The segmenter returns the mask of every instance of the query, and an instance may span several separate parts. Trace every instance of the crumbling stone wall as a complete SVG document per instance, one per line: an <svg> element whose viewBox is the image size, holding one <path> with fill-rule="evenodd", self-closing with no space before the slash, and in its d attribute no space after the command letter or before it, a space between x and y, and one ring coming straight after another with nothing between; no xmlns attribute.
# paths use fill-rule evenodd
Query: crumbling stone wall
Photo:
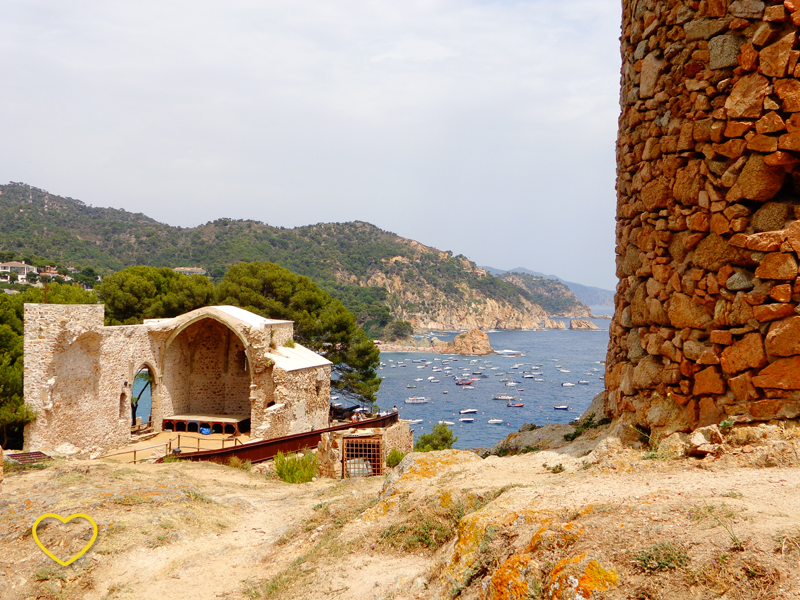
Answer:
<svg viewBox="0 0 800 600"><path fill-rule="evenodd" d="M687 430L728 419L752 421L797 417L800 413L800 334L798 262L800 247L800 70L797 31L800 20L799 0L623 0L621 108L618 143L617 272L619 280L607 362L608 411L658 431Z"/></svg>
<svg viewBox="0 0 800 600"><path fill-rule="evenodd" d="M136 372L146 365L154 376L152 391L152 420L157 431L163 418L182 413L250 414L253 437L265 439L327 427L331 363L298 345L294 349L283 347L293 335L292 322L265 320L252 314L244 321L225 312L223 307L206 307L173 319L153 320L141 325L105 327L103 305L52 305L26 304L24 330L24 391L26 404L37 412L37 419L25 428L25 450L46 450L69 454L77 452L96 455L129 442L131 435L131 388Z"/></svg>

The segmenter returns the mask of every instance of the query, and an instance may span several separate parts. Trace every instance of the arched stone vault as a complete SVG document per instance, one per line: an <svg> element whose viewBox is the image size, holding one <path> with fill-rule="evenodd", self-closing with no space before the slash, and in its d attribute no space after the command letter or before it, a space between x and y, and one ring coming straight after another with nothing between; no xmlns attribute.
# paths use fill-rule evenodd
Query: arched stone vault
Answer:
<svg viewBox="0 0 800 600"><path fill-rule="evenodd" d="M617 290L606 374L608 412L661 432L691 429L725 420L757 421L800 416L800 282L797 277L800 248L800 59L797 36L800 14L799 0L623 0L621 104L617 150Z"/></svg>

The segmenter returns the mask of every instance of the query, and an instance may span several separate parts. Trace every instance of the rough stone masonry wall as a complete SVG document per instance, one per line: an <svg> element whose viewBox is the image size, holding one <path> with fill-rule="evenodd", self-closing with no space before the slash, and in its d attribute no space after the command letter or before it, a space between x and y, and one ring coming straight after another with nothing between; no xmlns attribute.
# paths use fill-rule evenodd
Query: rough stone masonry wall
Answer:
<svg viewBox="0 0 800 600"><path fill-rule="evenodd" d="M730 418L745 421L796 417L800 412L800 333L798 263L800 238L800 72L797 30L800 23L800 0L623 0L621 108L618 143L617 273L619 278L606 373L609 412L662 432L691 429Z"/></svg>

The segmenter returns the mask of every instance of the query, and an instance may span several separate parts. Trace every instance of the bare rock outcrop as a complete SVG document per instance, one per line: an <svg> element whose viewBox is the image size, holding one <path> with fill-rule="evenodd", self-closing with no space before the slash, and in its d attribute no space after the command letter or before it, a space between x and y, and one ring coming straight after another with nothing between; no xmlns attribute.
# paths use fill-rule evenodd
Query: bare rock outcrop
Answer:
<svg viewBox="0 0 800 600"><path fill-rule="evenodd" d="M485 355L492 354L494 351L490 344L488 335L477 329L472 329L457 336L445 347L443 347L443 351L447 353L466 355Z"/></svg>
<svg viewBox="0 0 800 600"><path fill-rule="evenodd" d="M543 321L543 329L566 329L566 325L564 321L552 319L548 318L550 317L545 317Z"/></svg>
<svg viewBox="0 0 800 600"><path fill-rule="evenodd" d="M592 322L588 320L582 319L571 319L569 330L599 330L599 328Z"/></svg>
<svg viewBox="0 0 800 600"><path fill-rule="evenodd" d="M769 1L642 2L623 0L621 113L617 146L617 290L607 366L608 411L661 436L726 422L760 422L800 417L800 319L797 315L800 298L800 65L797 35L800 24L800 1Z"/></svg>

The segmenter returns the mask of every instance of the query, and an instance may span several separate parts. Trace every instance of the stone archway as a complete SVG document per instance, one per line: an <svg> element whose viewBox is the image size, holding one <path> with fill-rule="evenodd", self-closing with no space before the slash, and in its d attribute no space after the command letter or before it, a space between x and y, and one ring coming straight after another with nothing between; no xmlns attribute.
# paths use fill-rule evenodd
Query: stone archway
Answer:
<svg viewBox="0 0 800 600"><path fill-rule="evenodd" d="M247 346L238 333L219 320L212 317L204 317L190 323L173 333L167 343L162 360L161 388L160 393L162 419L181 414L233 415L249 417L251 412L250 401L251 376Z"/></svg>
<svg viewBox="0 0 800 600"><path fill-rule="evenodd" d="M131 389L130 406L131 404L131 424L135 425L136 419L141 418L141 423L149 423L152 419L156 406L159 385L157 379L157 373L154 367L148 362L143 362L134 372L133 379L130 385Z"/></svg>

